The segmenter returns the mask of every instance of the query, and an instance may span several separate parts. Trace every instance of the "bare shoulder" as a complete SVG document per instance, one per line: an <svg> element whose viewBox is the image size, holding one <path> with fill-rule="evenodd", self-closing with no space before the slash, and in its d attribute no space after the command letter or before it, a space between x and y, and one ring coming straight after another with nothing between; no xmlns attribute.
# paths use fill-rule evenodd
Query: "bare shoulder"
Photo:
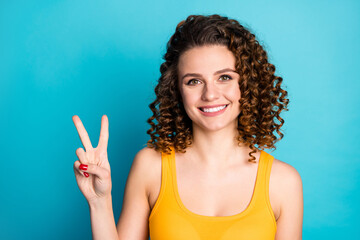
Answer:
<svg viewBox="0 0 360 240"><path fill-rule="evenodd" d="M278 213L276 218L277 222L277 228L276 239L301 239L302 233L303 209L303 188L301 176L295 168L289 164L274 158L271 173L270 187L274 190L272 196L274 205L278 211L276 212Z"/></svg>
<svg viewBox="0 0 360 240"><path fill-rule="evenodd" d="M146 193L148 197L151 191L152 193L152 189L156 181L161 175L161 153L156 151L155 149L147 147L146 147L142 149L136 154L136 155L133 162L133 167L131 168L138 172L138 174L136 175L142 176L143 179L146 183Z"/></svg>
<svg viewBox="0 0 360 240"><path fill-rule="evenodd" d="M287 188L294 188L294 187L298 189L302 186L302 181L301 177L299 173L294 167L287 163L277 159L274 159L271 172L271 177L275 179L278 184L281 184L282 187ZM286 191L286 189L283 190Z"/></svg>
<svg viewBox="0 0 360 240"><path fill-rule="evenodd" d="M147 147L146 147L142 149L136 154L136 155L134 159L134 164L139 164L143 165L152 164L155 162L158 162L161 158L161 153L156 151L155 149Z"/></svg>
<svg viewBox="0 0 360 240"><path fill-rule="evenodd" d="M117 226L118 233L120 239L148 239L148 219L151 211L148 199L148 188L149 184L152 180L153 170L157 168L154 163L156 163L156 159L160 158L160 153L158 153L154 150L149 148L144 148L137 153L134 159L126 182L123 205Z"/></svg>

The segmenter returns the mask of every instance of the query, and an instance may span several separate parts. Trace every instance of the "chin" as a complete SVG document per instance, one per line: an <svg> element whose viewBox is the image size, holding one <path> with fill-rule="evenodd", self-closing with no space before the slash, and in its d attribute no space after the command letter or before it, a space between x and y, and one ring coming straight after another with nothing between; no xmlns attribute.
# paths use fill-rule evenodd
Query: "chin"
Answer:
<svg viewBox="0 0 360 240"><path fill-rule="evenodd" d="M224 130L229 131L237 131L237 118L233 119L235 120L229 119L224 119L226 118L220 119L222 118L218 119L214 118L213 119L209 118L209 119L202 120L198 119L201 121L195 122L193 120L193 129L194 127L196 128L197 127L203 130L204 131L214 132L215 131L220 131Z"/></svg>
<svg viewBox="0 0 360 240"><path fill-rule="evenodd" d="M201 128L207 131L213 132L222 130L226 130L225 129L230 127L229 125L225 126L227 125L219 124L215 124L211 125L207 124L208 125L202 125Z"/></svg>

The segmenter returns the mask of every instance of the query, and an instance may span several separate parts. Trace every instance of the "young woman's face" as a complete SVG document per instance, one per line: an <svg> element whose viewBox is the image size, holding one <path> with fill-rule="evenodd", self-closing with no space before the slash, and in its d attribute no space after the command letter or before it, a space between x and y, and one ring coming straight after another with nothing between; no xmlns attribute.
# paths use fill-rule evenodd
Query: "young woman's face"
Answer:
<svg viewBox="0 0 360 240"><path fill-rule="evenodd" d="M237 128L237 118L240 112L239 100L241 96L239 86L239 74L235 72L235 58L232 52L226 46L214 45L195 47L185 52L180 56L178 66L178 75L179 87L186 113L192 121L193 125L209 131L215 131L226 127Z"/></svg>

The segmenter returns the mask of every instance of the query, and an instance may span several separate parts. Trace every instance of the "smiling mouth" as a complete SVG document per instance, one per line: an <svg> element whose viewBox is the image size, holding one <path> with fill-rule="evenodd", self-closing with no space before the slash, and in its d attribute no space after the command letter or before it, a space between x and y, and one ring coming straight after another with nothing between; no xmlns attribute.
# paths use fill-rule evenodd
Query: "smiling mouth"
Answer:
<svg viewBox="0 0 360 240"><path fill-rule="evenodd" d="M227 103L226 105L210 108L206 108L202 107L198 108L203 112L210 113L218 112L224 109L229 105Z"/></svg>

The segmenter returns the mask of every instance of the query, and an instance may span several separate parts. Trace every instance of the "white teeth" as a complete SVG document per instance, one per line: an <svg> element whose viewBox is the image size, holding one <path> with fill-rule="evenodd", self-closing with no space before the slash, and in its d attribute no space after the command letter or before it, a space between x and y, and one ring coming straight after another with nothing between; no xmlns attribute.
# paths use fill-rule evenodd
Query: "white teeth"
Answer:
<svg viewBox="0 0 360 240"><path fill-rule="evenodd" d="M226 105L222 106L213 108L203 108L201 109L205 112L217 112L225 108L227 106Z"/></svg>

